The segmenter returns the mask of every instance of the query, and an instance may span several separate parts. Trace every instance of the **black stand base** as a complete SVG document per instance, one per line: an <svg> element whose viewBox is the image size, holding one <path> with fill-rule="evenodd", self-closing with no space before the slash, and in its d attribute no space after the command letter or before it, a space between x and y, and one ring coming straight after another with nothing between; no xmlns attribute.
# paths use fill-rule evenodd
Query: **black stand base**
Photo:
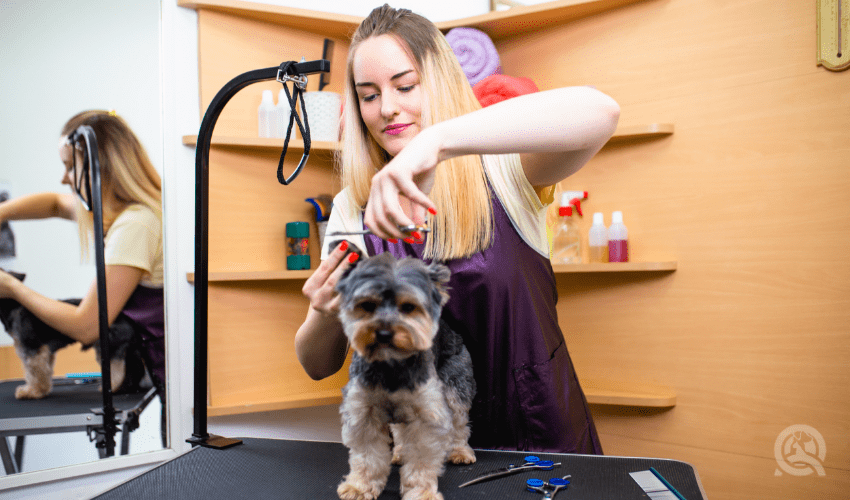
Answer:
<svg viewBox="0 0 850 500"><path fill-rule="evenodd" d="M242 441L238 439L228 438L220 436L207 434L206 436L200 436L194 435L186 441L191 444L208 448L221 449L225 449L242 443Z"/></svg>

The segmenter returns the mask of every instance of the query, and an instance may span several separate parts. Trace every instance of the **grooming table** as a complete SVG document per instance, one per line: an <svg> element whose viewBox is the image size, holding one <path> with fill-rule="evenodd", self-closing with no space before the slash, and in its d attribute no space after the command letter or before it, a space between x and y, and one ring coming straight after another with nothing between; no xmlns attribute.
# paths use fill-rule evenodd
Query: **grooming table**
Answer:
<svg viewBox="0 0 850 500"><path fill-rule="evenodd" d="M348 451L341 443L242 438L243 444L221 450L197 447L182 455L95 497L100 500L116 500L170 498L207 500L243 498L260 499L335 499L337 486L348 471ZM655 467L687 500L704 500L705 496L696 471L691 465L675 460L579 455L533 453L542 459L562 462L561 466L549 471L531 471L523 472L458 489L459 485L485 472L512 464L521 464L529 452L517 452L476 450L477 463L467 466L447 464L445 472L440 479L439 488L446 500L465 499L542 498L541 494L525 491L525 481L531 478L546 480L571 474L571 486L555 495L557 500L594 500L639 499L648 497L628 473ZM400 499L398 467L394 465L387 485L379 500Z"/></svg>
<svg viewBox="0 0 850 500"><path fill-rule="evenodd" d="M0 382L0 453L7 474L20 472L25 435L85 431L94 432L99 445L104 436L102 408L103 402L99 381L92 383L79 383L75 379L56 378L51 393L44 398L36 400L17 400L14 396L15 388L23 384L23 380L11 380ZM138 427L139 416L156 394L156 390L152 388L146 392L114 395L113 402L116 412L117 425L122 429L122 455L129 453L129 434ZM14 453L10 451L9 440L10 436L17 436ZM104 451L103 446L97 446L102 458Z"/></svg>

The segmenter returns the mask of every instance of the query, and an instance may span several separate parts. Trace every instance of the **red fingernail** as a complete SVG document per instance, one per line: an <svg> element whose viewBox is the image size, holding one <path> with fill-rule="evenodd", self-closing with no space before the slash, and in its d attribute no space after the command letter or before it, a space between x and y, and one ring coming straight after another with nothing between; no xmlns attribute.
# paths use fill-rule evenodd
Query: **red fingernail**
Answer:
<svg viewBox="0 0 850 500"><path fill-rule="evenodd" d="M391 239L386 240L390 243L394 244L398 243L398 241L397 239L389 238Z"/></svg>
<svg viewBox="0 0 850 500"><path fill-rule="evenodd" d="M410 244L413 244L414 242L415 241L411 238L405 238L404 241Z"/></svg>
<svg viewBox="0 0 850 500"><path fill-rule="evenodd" d="M349 255L348 259L349 263L353 264L354 263L358 260L359 256L359 254L355 253L353 253Z"/></svg>
<svg viewBox="0 0 850 500"><path fill-rule="evenodd" d="M436 210L432 208L428 208L429 213L433 214L431 215L436 215Z"/></svg>
<svg viewBox="0 0 850 500"><path fill-rule="evenodd" d="M339 249L342 251L346 251L348 248L348 242L343 240L339 246Z"/></svg>
<svg viewBox="0 0 850 500"><path fill-rule="evenodd" d="M414 232L413 231L412 236L415 240L422 240L423 238L420 232Z"/></svg>

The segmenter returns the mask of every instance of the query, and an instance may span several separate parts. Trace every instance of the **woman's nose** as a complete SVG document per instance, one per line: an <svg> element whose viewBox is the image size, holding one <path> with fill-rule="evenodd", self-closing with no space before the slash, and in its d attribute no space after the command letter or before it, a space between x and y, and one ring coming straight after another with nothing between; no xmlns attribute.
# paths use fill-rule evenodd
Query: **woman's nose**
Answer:
<svg viewBox="0 0 850 500"><path fill-rule="evenodd" d="M381 112L383 117L388 119L398 114L398 105L396 97L390 93L385 93L382 97L382 103Z"/></svg>

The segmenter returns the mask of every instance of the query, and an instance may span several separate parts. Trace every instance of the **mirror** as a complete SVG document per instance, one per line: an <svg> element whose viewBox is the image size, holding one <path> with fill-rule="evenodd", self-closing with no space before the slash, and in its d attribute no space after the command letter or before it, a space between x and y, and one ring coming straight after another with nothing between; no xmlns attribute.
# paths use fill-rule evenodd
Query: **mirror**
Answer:
<svg viewBox="0 0 850 500"><path fill-rule="evenodd" d="M162 148L160 90L160 2L124 0L81 0L74 2L1 2L0 9L4 27L0 32L0 84L4 90L0 95L0 192L14 198L40 192L72 193L68 186L61 183L65 168L56 149L63 125L78 112L91 109L113 110L126 121L146 150L156 170L162 178ZM26 273L25 285L51 299L83 298L95 279L94 246L90 250L90 257L81 263L77 223L52 218L32 221L12 221L9 226L14 239L14 256L10 250L8 230L1 243L0 268ZM46 431L25 436L20 472L32 472L99 460L99 452L85 430L58 433ZM160 399L155 396L140 414L140 426L129 434L129 454L138 454L162 449ZM67 373L100 371L93 350L80 351L80 344L72 344L58 351L53 379ZM23 371L12 340L0 324L0 379L21 378ZM122 432L116 434L115 456L122 455ZM14 455L16 439L0 435L0 440L6 439ZM50 415L49 398L38 401ZM6 474L7 467L0 467L0 477Z"/></svg>

